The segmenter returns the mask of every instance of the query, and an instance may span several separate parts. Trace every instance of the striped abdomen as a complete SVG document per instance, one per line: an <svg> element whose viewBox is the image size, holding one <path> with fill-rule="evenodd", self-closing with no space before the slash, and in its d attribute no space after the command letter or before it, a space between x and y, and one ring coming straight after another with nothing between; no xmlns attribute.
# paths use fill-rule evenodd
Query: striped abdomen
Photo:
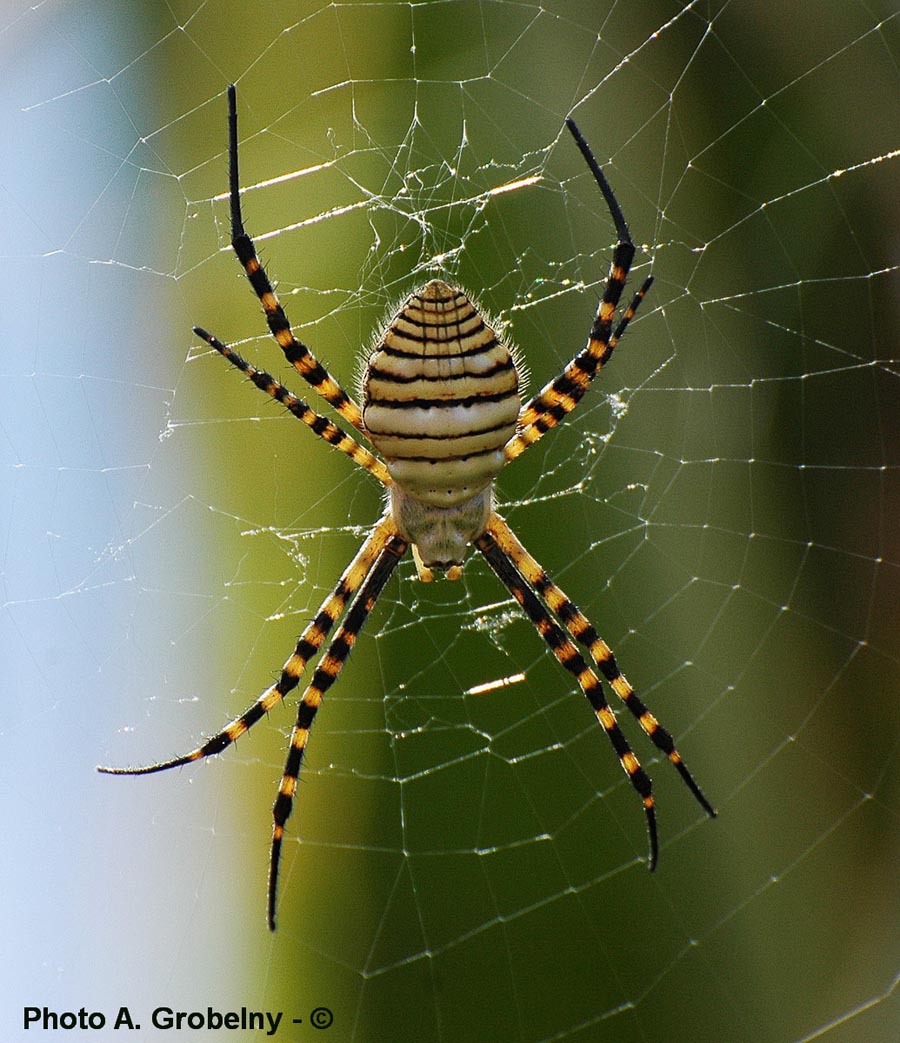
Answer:
<svg viewBox="0 0 900 1043"><path fill-rule="evenodd" d="M395 482L418 501L446 508L467 501L486 487L499 472L504 464L503 447L515 433L519 408L518 375L511 352L464 293L440 280L434 280L410 296L390 322L382 338L369 357L363 380L363 420L371 442L382 455Z"/></svg>

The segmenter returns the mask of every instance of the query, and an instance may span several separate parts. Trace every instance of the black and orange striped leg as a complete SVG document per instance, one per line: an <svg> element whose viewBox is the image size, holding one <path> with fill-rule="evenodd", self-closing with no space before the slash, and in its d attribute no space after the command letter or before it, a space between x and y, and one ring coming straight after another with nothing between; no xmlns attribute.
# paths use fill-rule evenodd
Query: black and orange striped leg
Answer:
<svg viewBox="0 0 900 1043"><path fill-rule="evenodd" d="M536 425L541 435L560 422L578 403L592 380L608 361L654 280L650 275L640 287L612 334L599 354L591 348L593 341L567 365L561 374L551 382L522 408L519 417L521 427ZM603 346L606 334L602 334L604 339L596 342L598 346Z"/></svg>
<svg viewBox="0 0 900 1043"><path fill-rule="evenodd" d="M595 343L604 349L598 356L592 349L593 341L567 365L561 374L547 385L521 410L518 418L519 430L503 449L507 462L515 459L557 425L576 407L596 375L608 361L640 304L653 282L653 276L646 278L604 348L602 340Z"/></svg>
<svg viewBox="0 0 900 1043"><path fill-rule="evenodd" d="M589 667L571 640L553 619L510 556L504 551L490 530L486 530L474 542L501 581L520 605L562 666L573 675L590 703L599 722L609 739L625 773L642 802L646 817L649 840L648 865L651 871L656 867L658 856L658 837L652 783L628 744L606 699L601 680Z"/></svg>
<svg viewBox="0 0 900 1043"><path fill-rule="evenodd" d="M402 537L395 535L387 543L330 644L300 702L283 776L273 808L273 829L270 860L268 892L268 926L274 932L280 858L285 825L292 812L298 779L310 731L325 693L337 679L354 645L362 627L384 587L409 545Z"/></svg>
<svg viewBox="0 0 900 1043"><path fill-rule="evenodd" d="M654 281L654 276L647 276L633 297L628 307L622 316L611 338L604 354L600 361L598 369L607 363L619 341L623 335Z"/></svg>
<svg viewBox="0 0 900 1043"><path fill-rule="evenodd" d="M262 264L259 260L252 240L244 228L241 211L238 160L236 89L233 84L228 87L229 121L229 181L232 246L264 310L270 331L289 361L307 382L351 424L364 434L364 428L360 408L319 362L306 345L296 339L292 333L290 324Z"/></svg>
<svg viewBox="0 0 900 1043"><path fill-rule="evenodd" d="M589 651L592 659L606 680L655 745L672 763L698 802L710 816L715 817L717 813L689 771L676 747L672 735L661 725L634 691L619 669L613 653L584 614L548 575L545 570L528 552L503 518L494 513L486 527L502 549L512 560L527 582L562 623L571 636Z"/></svg>
<svg viewBox="0 0 900 1043"><path fill-rule="evenodd" d="M332 422L314 411L267 372L259 370L247 361L238 353L201 327L194 327L194 333L212 347L253 382L255 386L279 402L317 435L334 448L347 455L359 466L368 471L383 485L390 485L392 480L385 464L352 437Z"/></svg>
<svg viewBox="0 0 900 1043"><path fill-rule="evenodd" d="M587 346L572 359L558 376L543 387L521 410L518 418L519 430L504 449L507 461L514 459L542 437L574 409L599 371L608 360L652 283L652 277L648 277L637 292L613 334L613 321L633 260L635 250L626 222L610 185L574 121L567 119L567 125L605 198L616 228L617 242L602 299L590 331Z"/></svg>
<svg viewBox="0 0 900 1043"><path fill-rule="evenodd" d="M145 766L124 768L98 767L99 772L116 775L145 775L177 767L222 752L246 732L296 687L309 659L317 653L334 624L343 613L349 601L358 590L372 570L397 530L385 515L364 543L341 577L335 589L325 600L314 618L300 635L293 653L284 664L279 680L265 691L248 709L200 746L184 755Z"/></svg>

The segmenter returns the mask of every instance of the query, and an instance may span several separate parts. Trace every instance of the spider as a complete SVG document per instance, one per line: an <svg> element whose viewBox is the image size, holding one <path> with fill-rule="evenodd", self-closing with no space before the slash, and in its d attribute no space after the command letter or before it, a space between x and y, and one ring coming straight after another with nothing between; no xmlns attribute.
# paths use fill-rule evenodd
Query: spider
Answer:
<svg viewBox="0 0 900 1043"><path fill-rule="evenodd" d="M499 473L572 411L613 352L653 281L648 276L613 329L616 311L635 252L625 219L608 182L574 120L565 122L605 199L618 235L610 271L586 346L524 406L520 403L518 370L512 353L466 293L451 283L435 278L409 296L389 322L365 364L361 408L294 334L242 220L239 183L236 87L228 87L231 244L264 310L269 329L291 365L380 456L308 405L200 326L193 332L318 435L383 484L387 495L386 509L310 623L303 630L278 679L224 729L187 754L141 767L97 769L111 775L141 775L163 771L222 752L289 694L342 615L342 621L300 700L282 780L274 803L267 900L268 929L275 930L280 855L308 737L325 693L338 678L364 623L400 559L410 547L419 579L429 583L437 572L458 580L469 545L476 548L522 608L561 665L576 679L643 806L649 838L648 867L654 870L658 860L658 835L651 781L627 742L605 697L601 675L659 750L671 761L700 805L712 817L716 812L683 762L671 735L654 717L620 672L613 653L584 615L524 547L493 505L493 482Z"/></svg>

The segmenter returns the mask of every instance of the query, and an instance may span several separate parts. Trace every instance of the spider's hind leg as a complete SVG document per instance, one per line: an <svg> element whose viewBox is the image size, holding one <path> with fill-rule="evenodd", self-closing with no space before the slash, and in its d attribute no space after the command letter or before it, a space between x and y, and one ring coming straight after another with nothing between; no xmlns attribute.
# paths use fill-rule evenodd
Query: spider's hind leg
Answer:
<svg viewBox="0 0 900 1043"><path fill-rule="evenodd" d="M258 369L248 362L237 352L201 327L194 327L193 332L250 379L254 385L277 401L321 438L334 448L347 455L359 466L368 471L385 487L393 483L387 468L382 461L350 435L341 430L337 425L314 411L267 372Z"/></svg>
<svg viewBox="0 0 900 1043"><path fill-rule="evenodd" d="M270 331L287 359L307 382L347 421L365 435L365 431L360 408L339 383L326 370L306 345L294 337L289 321L262 264L259 260L253 240L244 228L241 209L239 177L236 87L233 83L228 87L229 125L229 182L232 246L263 308Z"/></svg>
<svg viewBox="0 0 900 1043"><path fill-rule="evenodd" d="M518 418L519 429L505 447L504 452L507 462L515 459L574 410L597 374L609 360L616 346L653 282L652 276L645 279L613 333L615 314L634 258L635 248L620 206L604 173L574 121L567 119L567 125L605 199L616 228L617 241L601 301L590 330L587 345L568 363L560 374L542 388L521 410Z"/></svg>

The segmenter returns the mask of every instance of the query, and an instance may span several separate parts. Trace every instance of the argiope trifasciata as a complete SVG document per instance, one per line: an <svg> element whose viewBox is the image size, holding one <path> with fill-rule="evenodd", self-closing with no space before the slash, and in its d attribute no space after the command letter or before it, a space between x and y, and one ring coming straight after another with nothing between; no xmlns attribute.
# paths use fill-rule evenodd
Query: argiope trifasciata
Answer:
<svg viewBox="0 0 900 1043"><path fill-rule="evenodd" d="M291 813L304 750L322 698L338 676L367 617L402 556L410 546L420 581L431 581L435 571L459 579L468 547L473 544L521 606L562 666L576 678L644 807L649 835L649 868L657 866L658 838L651 782L618 726L596 668L657 747L668 757L707 814L716 813L687 769L672 740L621 674L613 654L588 620L527 551L493 505L493 482L501 470L571 412L615 349L653 280L648 276L614 329L612 321L636 250L618 203L589 147L571 118L565 121L605 198L616 228L617 242L604 292L585 347L530 402L520 405L518 372L512 354L468 296L456 286L435 278L410 295L395 314L366 362L362 410L294 334L242 221L239 184L236 90L228 88L231 231L233 247L263 307L271 333L299 374L381 455L382 459L202 328L194 332L332 446L374 476L388 491L387 509L299 639L279 678L242 714L198 748L180 757L142 767L97 769L108 774L137 775L162 771L222 752L291 692L339 619L344 617L300 701L284 772L275 802L268 889L268 924L274 930L280 854L285 825ZM587 662L574 643L587 649Z"/></svg>

